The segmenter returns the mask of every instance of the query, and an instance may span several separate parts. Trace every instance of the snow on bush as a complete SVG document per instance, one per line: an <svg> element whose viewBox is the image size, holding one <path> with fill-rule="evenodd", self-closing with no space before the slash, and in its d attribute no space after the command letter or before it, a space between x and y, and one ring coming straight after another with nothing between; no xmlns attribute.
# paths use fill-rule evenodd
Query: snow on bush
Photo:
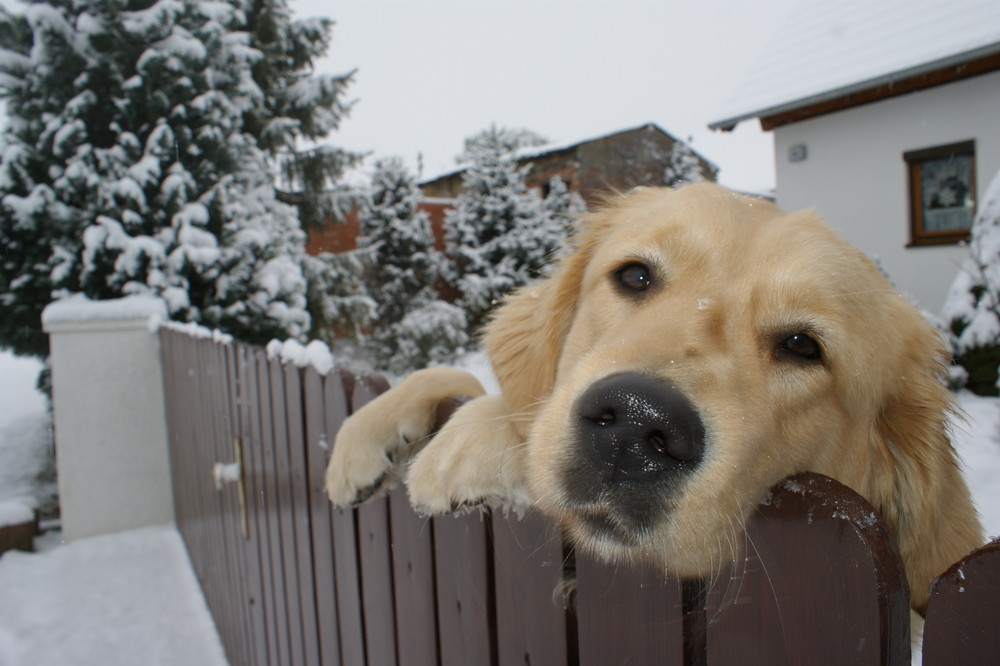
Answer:
<svg viewBox="0 0 1000 666"><path fill-rule="evenodd" d="M365 338L365 346L379 368L400 374L435 363L449 362L468 342L466 315L461 308L441 301L436 287L444 257L434 248L434 238L428 215L418 208L420 192L413 177L398 158L380 160L376 165L369 193L359 214L361 234L357 251L362 263L365 288L375 307L369 326L370 332Z"/></svg>
<svg viewBox="0 0 1000 666"><path fill-rule="evenodd" d="M524 179L531 166L518 167L512 156L518 140L537 136L530 133L514 133L494 126L467 140L463 158L471 163L463 174L464 189L457 199L455 208L445 216L446 248L449 261L444 276L461 295L460 304L467 312L472 326L478 329L505 294L539 276L567 236L566 216L554 211L556 198L546 205L538 193L527 188ZM574 202L558 186L555 192L559 202Z"/></svg>
<svg viewBox="0 0 1000 666"><path fill-rule="evenodd" d="M676 187L689 183L696 183L704 181L701 163L688 145L680 141L676 141L672 147L668 165L664 170L663 179L663 184L670 187Z"/></svg>
<svg viewBox="0 0 1000 666"><path fill-rule="evenodd" d="M304 264L308 286L307 296L314 319L310 337L332 342L335 332L332 326L336 325L340 333L354 341L362 338L362 330L374 316L376 305L366 292L362 280L364 265L358 252L324 253L308 257Z"/></svg>
<svg viewBox="0 0 1000 666"><path fill-rule="evenodd" d="M552 219L555 225L562 228L569 237L575 232L575 225L580 216L586 211L586 203L577 193L570 192L565 182L558 176L553 176L548 182L548 192L542 202L543 209Z"/></svg>
<svg viewBox="0 0 1000 666"><path fill-rule="evenodd" d="M968 255L961 266L951 286L941 316L948 323L955 359L968 373L967 386L978 393L997 395L997 369L1000 362L1000 172L997 172L979 204L979 208L971 230Z"/></svg>
<svg viewBox="0 0 1000 666"><path fill-rule="evenodd" d="M397 350L386 365L386 369L396 374L400 374L432 364L450 363L469 341L466 314L459 306L435 299L427 302L421 306L408 312L400 322L390 327L390 335L395 335Z"/></svg>
<svg viewBox="0 0 1000 666"><path fill-rule="evenodd" d="M305 345L293 340L271 340L266 347L266 352L269 359L278 360L282 363L295 365L299 367L313 367L320 375L326 375L335 368L335 358L329 347L323 342L319 340L314 340Z"/></svg>
<svg viewBox="0 0 1000 666"><path fill-rule="evenodd" d="M35 513L37 509L37 503L33 497L21 497L13 499L0 500L0 528L28 523L32 522L35 518Z"/></svg>

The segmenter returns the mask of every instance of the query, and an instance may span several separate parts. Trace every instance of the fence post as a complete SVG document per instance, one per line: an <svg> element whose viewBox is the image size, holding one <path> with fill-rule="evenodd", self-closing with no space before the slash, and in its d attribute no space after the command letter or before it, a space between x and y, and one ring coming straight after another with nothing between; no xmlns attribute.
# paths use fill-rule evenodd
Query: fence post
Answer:
<svg viewBox="0 0 1000 666"><path fill-rule="evenodd" d="M50 335L54 420L63 536L69 540L174 521L159 338L155 332L155 322L166 318L165 304L159 299L135 296L111 301L91 301L77 296L50 304L42 314L43 329Z"/></svg>

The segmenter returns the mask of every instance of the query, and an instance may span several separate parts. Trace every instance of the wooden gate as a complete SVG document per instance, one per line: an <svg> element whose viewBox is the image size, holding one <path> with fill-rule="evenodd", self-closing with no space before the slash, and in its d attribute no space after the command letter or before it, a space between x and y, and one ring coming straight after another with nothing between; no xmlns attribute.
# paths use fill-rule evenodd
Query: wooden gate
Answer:
<svg viewBox="0 0 1000 666"><path fill-rule="evenodd" d="M677 581L648 569L609 565L572 551L544 516L471 515L426 519L413 514L401 489L352 511L332 508L323 491L325 467L337 429L347 415L386 388L385 380L335 371L327 375L270 360L261 348L197 338L165 328L161 333L177 522L232 665L287 666L342 665L540 666L634 664L909 664L909 604L906 583L895 544L863 498L824 476L802 475L776 485L746 530L746 559L710 581ZM1000 545L994 544L961 561L937 582L928 616L925 665L994 663L1000 647L997 616L1000 587ZM567 576L576 580L572 593L560 594Z"/></svg>

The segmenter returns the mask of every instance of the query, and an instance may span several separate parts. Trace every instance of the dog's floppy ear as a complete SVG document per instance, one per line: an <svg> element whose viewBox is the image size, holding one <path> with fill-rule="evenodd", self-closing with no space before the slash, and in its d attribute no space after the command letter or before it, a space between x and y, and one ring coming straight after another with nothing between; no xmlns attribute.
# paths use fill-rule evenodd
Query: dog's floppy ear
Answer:
<svg viewBox="0 0 1000 666"><path fill-rule="evenodd" d="M553 274L538 283L523 287L512 294L497 311L486 329L484 344L504 396L513 415L528 412L552 391L563 343L575 315L581 274L587 262L583 250L578 249L564 258Z"/></svg>
<svg viewBox="0 0 1000 666"><path fill-rule="evenodd" d="M486 329L484 344L504 396L512 414L524 414L534 409L552 391L564 341L575 317L583 274L602 229L607 226L611 210L585 215L580 224L581 229L571 251L560 260L553 273L539 282L523 287L512 294L498 310Z"/></svg>
<svg viewBox="0 0 1000 666"><path fill-rule="evenodd" d="M868 496L895 532L903 559L906 563L914 608L923 613L929 597L929 583L952 564L983 543L982 530L967 487L959 469L959 463L948 436L948 416L956 411L951 394L942 380L947 355L938 334L914 311L901 318L913 320L905 338L900 340L903 366L898 376L891 377L872 443L878 452L869 482L874 486Z"/></svg>

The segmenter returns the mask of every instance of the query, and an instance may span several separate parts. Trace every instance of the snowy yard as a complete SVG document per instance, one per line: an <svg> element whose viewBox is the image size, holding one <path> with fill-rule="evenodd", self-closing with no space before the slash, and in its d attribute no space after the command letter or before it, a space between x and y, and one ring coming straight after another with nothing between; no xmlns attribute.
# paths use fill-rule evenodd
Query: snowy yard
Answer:
<svg viewBox="0 0 1000 666"><path fill-rule="evenodd" d="M39 554L10 552L0 558L0 586L4 600L0 608L0 666L38 666L76 664L83 666L133 665L172 666L177 664L226 665L226 658L177 531L167 525L61 544L57 532L39 539ZM48 421L43 400L32 388L39 365L0 353L0 405L0 505L17 497L32 496L34 480L47 444ZM961 393L958 398L968 420L955 426L955 444L965 462L965 471L989 535L1000 533L1000 400Z"/></svg>
<svg viewBox="0 0 1000 666"><path fill-rule="evenodd" d="M51 532L36 541L37 553L9 552L0 557L0 666L40 666L74 664L82 666L173 666L180 664L223 666L228 663L177 530L165 525L62 544L58 532ZM50 422L43 396L33 388L41 364L0 352L0 500L0 519L15 518L25 505L44 501L53 488L37 481L49 458Z"/></svg>
<svg viewBox="0 0 1000 666"><path fill-rule="evenodd" d="M3 603L0 607L0 663L4 666L50 666L73 664L84 666L174 666L182 664L220 666L227 664L222 645L202 596L178 532L170 526L146 528L108 536L90 538L63 545L44 538L40 554L6 553L0 560L0 588L3 592Z"/></svg>
<svg viewBox="0 0 1000 666"><path fill-rule="evenodd" d="M46 411L45 398L34 388L41 366L38 361L15 357L5 352L0 354L0 444L0 525L22 523L25 510L29 512L46 497L54 493L54 487L39 483L39 475L43 474L50 457L50 420Z"/></svg>
<svg viewBox="0 0 1000 666"><path fill-rule="evenodd" d="M841 208L823 203L826 189L784 180L784 161L773 158L788 135L748 129L745 120L759 118L762 126L811 122L835 108L851 123L856 146L868 121L852 114L855 105L877 101L900 119L896 132L869 143L892 161L853 159L872 166L857 174L878 190L868 172L900 161L916 165L913 241L949 242L961 236L973 207L979 208L968 247L972 249L953 284L940 329L951 330L954 356L974 367L975 353L1000 341L1000 172L985 191L983 178L997 168L990 104L955 103L996 73L980 65L1000 53L996 0L974 0L962 11L944 3L891 3L891 12L818 13L775 33L793 0L741 3L730 0L720 22L716 13L642 7L643 20L611 3L574 13L532 6L531 21L515 10L483 14L447 7L448 22L424 5L414 15L395 7L389 23L378 3L320 3L318 0L104 3L95 0L0 0L0 349L43 357L52 347L39 312L51 300L149 298L164 310L157 320L189 321L252 343L304 338L310 331L364 331L357 354L399 376L434 362L483 369L483 354L466 354L470 331L478 329L504 294L542 274L574 227L576 214L601 191L717 179L714 161L746 172L722 181L742 192L797 191L838 228ZM99 439L121 447L87 448L78 459L60 408L63 534L58 521L44 521L36 552L0 555L0 666L228 664L179 531L168 524L63 543L77 536L72 509L91 519L164 508L155 518L126 524L169 522L174 498L165 436L155 475L144 458L97 481L72 479L90 465L103 473L130 458L153 429L138 417L150 412L95 388L95 367L131 398L161 387L138 364L95 363L74 378L68 403L87 419ZM56 514L52 417L35 386L39 363L0 351L0 528ZM988 535L1000 535L1000 400L960 393L953 440ZM941 269L925 270L887 232L863 229L866 253L884 257L885 271L926 277L936 288ZM629 48L587 49L596 60L561 70L554 96L550 72L536 63L553 61L619 25ZM796 136L790 159L838 172L824 130L809 142ZM531 130L496 125L465 138L457 172L452 159L462 134L485 118L511 118L564 134L556 145ZM762 78L740 74L730 54L739 51L748 66L773 34L775 63L797 62ZM410 71L445 56L469 84L439 89ZM699 55L681 68L660 55L658 36L669 13L675 29L670 50L696 43ZM554 59L532 50L524 64L490 57L518 31L521 41L547 47ZM585 142L561 143L571 136L595 136L590 123L630 124L635 128ZM316 365L326 345L285 344L281 357L300 355ZM375 113L357 135L339 133L359 98L361 114ZM913 199L885 186L874 215ZM335 4L347 49L329 53L334 19L326 18ZM309 244L306 231L337 230L337 248ZM709 132L708 111L729 104L729 117L710 126L739 132ZM889 41L866 22L911 26ZM935 229L922 221L923 209L962 228ZM955 146L921 146L926 137L961 134ZM651 122L668 106L676 137ZM452 186L432 194L427 179L436 169ZM89 491L117 491L103 505L80 500ZM583 154L614 155L592 175ZM117 416L99 413L84 397L123 408ZM737 80L754 93L723 100ZM791 57L796 49L828 55L817 69L815 58ZM576 82L611 81L605 95ZM136 426L128 437L113 433L110 424ZM121 352L103 336L92 348ZM752 71L769 73L769 50ZM927 100L927 115L902 109ZM134 387L121 379L126 366L138 377ZM955 155L969 168L950 174ZM631 48L646 43L654 57Z"/></svg>

